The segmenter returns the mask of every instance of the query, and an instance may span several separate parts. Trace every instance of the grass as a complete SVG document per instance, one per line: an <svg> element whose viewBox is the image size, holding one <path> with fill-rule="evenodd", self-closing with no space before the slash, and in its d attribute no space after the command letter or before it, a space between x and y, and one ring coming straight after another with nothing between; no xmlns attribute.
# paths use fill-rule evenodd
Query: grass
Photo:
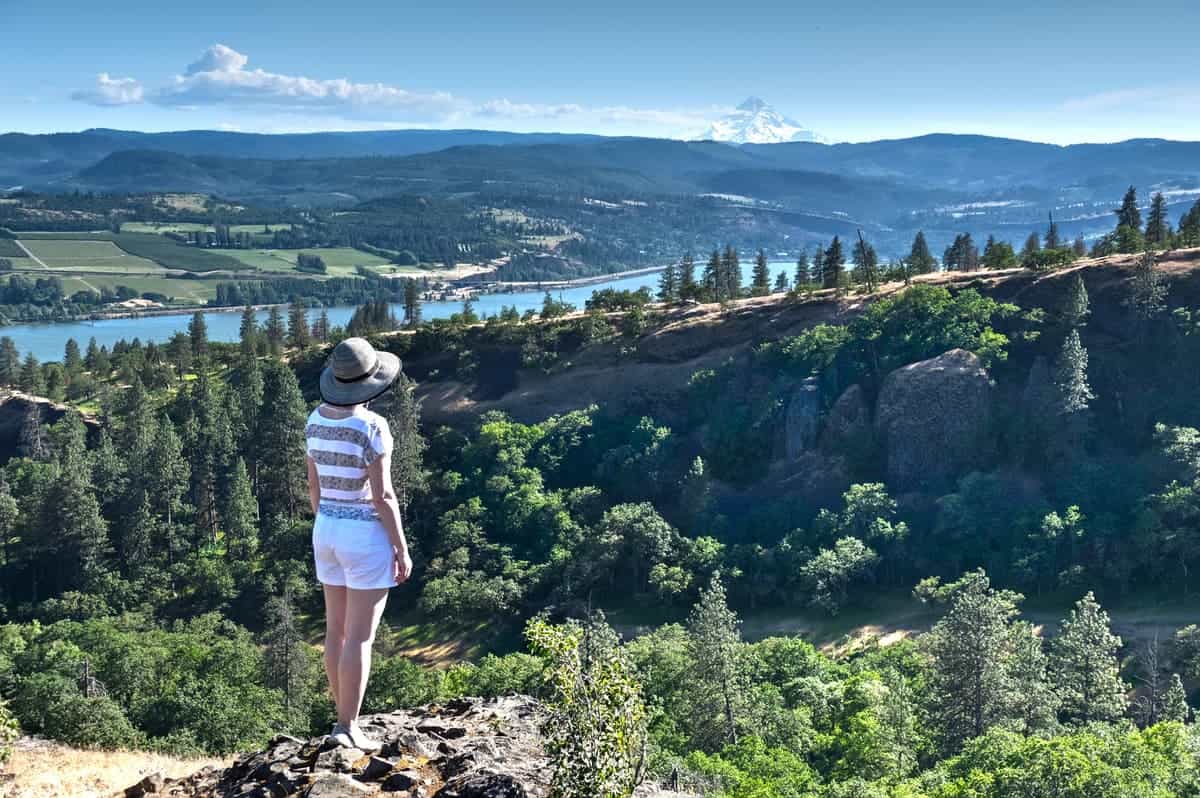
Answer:
<svg viewBox="0 0 1200 798"><path fill-rule="evenodd" d="M48 252L57 246L60 252L67 252L67 242L86 243L94 245L107 244L118 248L128 255L154 262L162 267L184 271L201 272L220 270L238 271L246 268L242 262L221 252L182 245L167 237L152 233L128 233L114 234L104 231L86 233L19 233L21 240L41 257L46 258L37 247L48 246ZM87 256L96 257L100 250L95 245ZM70 268L89 268L86 263L74 264ZM86 248L80 247L78 257L85 257ZM148 271L144 268L137 271Z"/></svg>
<svg viewBox="0 0 1200 798"><path fill-rule="evenodd" d="M20 247L15 240L4 238L0 238L0 257L12 259L25 257L25 253Z"/></svg>
<svg viewBox="0 0 1200 798"><path fill-rule="evenodd" d="M348 247L299 250L230 250L229 254L251 268L266 271L294 271L297 258L300 253L320 256L327 266L327 276L356 276L356 265L361 265L376 271L390 271L393 267L386 259Z"/></svg>
<svg viewBox="0 0 1200 798"><path fill-rule="evenodd" d="M117 274L94 274L90 272L82 275L60 275L65 291L69 294L81 290L97 290L107 287L114 290L117 285L124 285L139 293L152 292L174 297L178 300L193 303L205 303L210 299L215 298L217 281L164 277L128 276ZM37 276L33 272L27 276Z"/></svg>
<svg viewBox="0 0 1200 798"><path fill-rule="evenodd" d="M53 270L85 271L92 273L140 274L144 275L162 272L162 267L153 261L133 256L110 241L101 240L49 239L22 240L31 253Z"/></svg>

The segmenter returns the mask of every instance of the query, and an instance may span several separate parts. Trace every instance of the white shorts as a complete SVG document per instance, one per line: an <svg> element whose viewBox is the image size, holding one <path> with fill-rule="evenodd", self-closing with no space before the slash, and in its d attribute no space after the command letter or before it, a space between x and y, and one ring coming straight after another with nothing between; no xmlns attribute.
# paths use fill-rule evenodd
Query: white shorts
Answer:
<svg viewBox="0 0 1200 798"><path fill-rule="evenodd" d="M319 512L316 517L312 539L317 580L326 585L339 586L362 590L396 587L397 583L394 579L394 555L389 536L381 522L334 518Z"/></svg>

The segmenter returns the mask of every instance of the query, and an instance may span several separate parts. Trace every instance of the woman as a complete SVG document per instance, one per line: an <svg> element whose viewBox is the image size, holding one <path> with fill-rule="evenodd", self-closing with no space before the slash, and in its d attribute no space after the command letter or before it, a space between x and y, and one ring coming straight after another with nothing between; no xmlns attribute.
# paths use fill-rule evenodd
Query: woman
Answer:
<svg viewBox="0 0 1200 798"><path fill-rule="evenodd" d="M366 404L386 391L399 374L401 361L394 355L374 350L363 338L348 338L337 345L319 381L323 402L310 414L305 431L310 502L315 516L313 546L317 577L323 586L326 610L325 667L337 710L337 721L331 735L340 745L370 751L380 747L358 727L357 719L370 670L371 648L390 588L407 580L413 569L390 476L392 439L387 420L367 409Z"/></svg>

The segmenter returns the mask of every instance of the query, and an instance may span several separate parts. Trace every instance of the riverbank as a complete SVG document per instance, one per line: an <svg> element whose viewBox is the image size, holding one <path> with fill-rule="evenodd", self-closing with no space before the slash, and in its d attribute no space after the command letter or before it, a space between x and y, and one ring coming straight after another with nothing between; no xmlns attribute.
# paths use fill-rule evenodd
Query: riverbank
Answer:
<svg viewBox="0 0 1200 798"><path fill-rule="evenodd" d="M524 281L496 282L497 287L512 291L548 290L552 291L583 287L658 273L666 269L666 264L612 273L607 273L561 281Z"/></svg>

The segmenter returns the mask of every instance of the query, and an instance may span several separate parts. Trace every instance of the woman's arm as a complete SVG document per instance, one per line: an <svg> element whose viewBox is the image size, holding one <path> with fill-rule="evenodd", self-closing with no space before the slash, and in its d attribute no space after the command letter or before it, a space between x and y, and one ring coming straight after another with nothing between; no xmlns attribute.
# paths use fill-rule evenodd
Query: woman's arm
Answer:
<svg viewBox="0 0 1200 798"><path fill-rule="evenodd" d="M391 540L396 560L396 580L401 583L407 580L412 570L412 562L409 555L398 504L391 481L390 460L390 451L376 457L368 467L368 475L371 487L374 507Z"/></svg>
<svg viewBox="0 0 1200 798"><path fill-rule="evenodd" d="M319 478L314 460L309 455L306 459L307 467L308 489L310 504L314 516L317 514L320 500L320 487Z"/></svg>

